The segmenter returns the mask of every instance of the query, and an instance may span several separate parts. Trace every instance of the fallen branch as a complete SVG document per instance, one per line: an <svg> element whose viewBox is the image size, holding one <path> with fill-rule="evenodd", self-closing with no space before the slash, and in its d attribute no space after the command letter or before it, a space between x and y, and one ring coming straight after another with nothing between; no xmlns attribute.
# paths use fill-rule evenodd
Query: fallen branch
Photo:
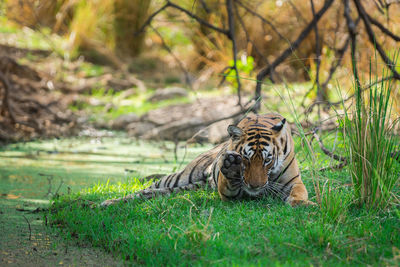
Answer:
<svg viewBox="0 0 400 267"><path fill-rule="evenodd" d="M341 161L347 164L347 158L336 154L331 151L325 147L322 141L318 135L317 135L316 131L314 131L313 136L317 141L321 150L328 156L338 161Z"/></svg>
<svg viewBox="0 0 400 267"><path fill-rule="evenodd" d="M330 170L339 170L344 168L347 164L347 162L343 162L338 164L337 165L325 167L319 169L318 171L320 172L324 172Z"/></svg>

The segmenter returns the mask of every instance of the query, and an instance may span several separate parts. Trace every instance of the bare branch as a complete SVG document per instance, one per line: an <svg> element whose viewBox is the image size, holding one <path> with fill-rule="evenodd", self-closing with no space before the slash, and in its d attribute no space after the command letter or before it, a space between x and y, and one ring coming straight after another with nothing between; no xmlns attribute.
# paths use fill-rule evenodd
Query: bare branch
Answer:
<svg viewBox="0 0 400 267"><path fill-rule="evenodd" d="M234 5L234 8L236 16L245 34L246 39L247 43L251 43L252 45L252 46L257 54L261 59L264 63L264 64L269 65L269 61L259 49L252 39L251 41L249 34L242 17L240 15L238 9L236 5ZM235 2L236 4L236 1Z"/></svg>
<svg viewBox="0 0 400 267"><path fill-rule="evenodd" d="M241 106L241 84L238 70L237 65L237 50L236 43L234 19L233 9L232 4L232 0L226 0L226 6L228 17L228 36L230 39L232 43L233 64L232 68L235 72L235 73L237 84L238 105Z"/></svg>
<svg viewBox="0 0 400 267"><path fill-rule="evenodd" d="M28 224L29 234L29 238L30 242L32 238L32 234L31 225L29 221L26 217L25 215L22 215L27 223Z"/></svg>
<svg viewBox="0 0 400 267"><path fill-rule="evenodd" d="M324 172L330 170L338 170L343 169L343 166L344 168L347 164L347 162L342 162L338 164L333 166L324 167L318 170L320 172Z"/></svg>
<svg viewBox="0 0 400 267"><path fill-rule="evenodd" d="M321 18L331 6L335 0L326 0L323 7L316 13L312 20L303 30L292 44L276 58L274 62L272 62L270 66L265 67L257 74L256 78L257 82L256 86L254 99L256 100L260 98L261 94L261 89L262 83L266 76L270 75L271 72L284 61L287 57L293 53L310 33L314 27L314 26ZM259 103L255 108L255 111L258 111L260 107Z"/></svg>
<svg viewBox="0 0 400 267"><path fill-rule="evenodd" d="M229 36L229 31L225 29L220 28L213 25L204 20L187 10L178 5L175 4L169 1L167 1L167 7L171 7L181 11L186 14L190 17L194 19L201 24L209 28L226 35Z"/></svg>
<svg viewBox="0 0 400 267"><path fill-rule="evenodd" d="M270 21L263 17L259 14L253 10L243 4L241 1L237 0L234 2L236 3L246 10L248 12L254 16L258 18L264 23L270 26L273 31L282 39L288 41L277 29Z"/></svg>
<svg viewBox="0 0 400 267"><path fill-rule="evenodd" d="M344 45L338 50L338 54L339 54L338 58L335 62L335 64L332 64L331 68L330 66L329 74L327 78L323 84L320 86L323 88L325 88L328 84L332 78L335 72L340 65L343 59L345 53L349 46L350 42L350 37L347 37Z"/></svg>
<svg viewBox="0 0 400 267"><path fill-rule="evenodd" d="M326 99L326 94L325 96L324 88L321 88L320 83L319 76L320 78L320 65L321 61L320 56L321 58L321 53L319 41L318 24L319 23L315 23L314 26L315 38L315 42L316 58L315 56L316 72L315 83L317 87L317 100L322 101ZM315 14L314 1L310 0L311 7L313 16L315 19Z"/></svg>
<svg viewBox="0 0 400 267"><path fill-rule="evenodd" d="M242 109L237 112L231 115L208 121L204 122L197 123L193 123L188 125L184 125L184 126L176 130L175 134L177 135L180 131L183 131L191 128L200 127L206 127L212 124L222 121L234 118L240 115L245 114L250 111L246 110L248 109Z"/></svg>
<svg viewBox="0 0 400 267"><path fill-rule="evenodd" d="M388 68L390 69L393 74L393 78L400 80L400 75L396 70L396 66L392 61L390 58L388 58L385 52L381 46L378 42L373 31L371 27L371 23L368 17L368 15L364 9L364 8L359 0L354 0L355 5L360 16L364 23L369 39L371 43L376 49L385 63Z"/></svg>
<svg viewBox="0 0 400 267"><path fill-rule="evenodd" d="M168 7L169 7L169 3L167 3L164 5L156 11L152 13L137 32L135 32L135 35L138 35L144 32L145 28L150 25L152 21L157 15Z"/></svg>
<svg viewBox="0 0 400 267"><path fill-rule="evenodd" d="M184 73L186 82L190 87L191 89L192 87L192 85L189 73L183 64L179 59L172 51L168 45L166 43L163 37L157 29L150 25L151 28L157 35L161 39L162 45L167 52L173 57L178 64L183 73Z"/></svg>
<svg viewBox="0 0 400 267"><path fill-rule="evenodd" d="M357 88L361 88L358 72L356 56L356 36L357 34L356 29L356 25L352 18L351 17L350 13L349 0L344 0L344 15L346 19L348 31L350 35L351 43L351 56L353 71L353 73Z"/></svg>
<svg viewBox="0 0 400 267"><path fill-rule="evenodd" d="M347 162L347 158L336 154L331 151L328 150L324 145L322 141L318 135L317 135L316 131L314 131L313 136L317 141L319 145L319 146L324 153L331 158L332 158L338 161Z"/></svg>
<svg viewBox="0 0 400 267"><path fill-rule="evenodd" d="M400 36L398 36L396 35L384 26L378 21L373 18L368 14L366 14L368 18L371 23L372 24L379 28L383 33L391 37L394 41L399 42L400 40Z"/></svg>
<svg viewBox="0 0 400 267"><path fill-rule="evenodd" d="M228 30L217 27L211 24L197 16L191 12L185 9L180 6L173 3L168 0L167 3L160 8L149 16L149 17L144 23L140 29L134 34L139 34L143 32L147 26L149 26L154 18L161 12L167 8L170 7L178 10L184 13L190 17L194 19L199 23L205 26L223 34L228 36L229 34Z"/></svg>
<svg viewBox="0 0 400 267"><path fill-rule="evenodd" d="M388 80L390 80L394 78L393 76L389 76L385 77L365 86L360 90L363 91L370 89L371 87ZM346 98L346 99L331 103L329 104L334 105L338 105L344 103L345 103L350 100L356 95L354 94L353 94Z"/></svg>

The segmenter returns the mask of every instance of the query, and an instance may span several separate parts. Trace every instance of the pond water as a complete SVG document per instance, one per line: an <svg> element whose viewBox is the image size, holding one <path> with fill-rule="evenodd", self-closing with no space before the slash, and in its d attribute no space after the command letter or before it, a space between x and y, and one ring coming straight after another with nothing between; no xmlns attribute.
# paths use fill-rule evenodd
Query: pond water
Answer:
<svg viewBox="0 0 400 267"><path fill-rule="evenodd" d="M113 137L91 138L86 137L48 140L12 144L0 148L0 199L22 199L34 202L49 199L53 193L65 193L69 191L75 192L98 183L123 181L135 177L142 177L153 174L166 174L181 168L197 155L204 151L208 150L211 146L199 146L187 148L183 146L178 147L177 160L175 160L174 144L170 143L135 141L127 137Z"/></svg>

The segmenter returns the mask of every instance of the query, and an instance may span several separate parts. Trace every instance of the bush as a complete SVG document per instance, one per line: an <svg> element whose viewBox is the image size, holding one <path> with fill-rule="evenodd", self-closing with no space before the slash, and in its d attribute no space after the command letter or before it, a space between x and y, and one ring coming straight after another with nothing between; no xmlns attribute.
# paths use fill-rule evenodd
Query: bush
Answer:
<svg viewBox="0 0 400 267"><path fill-rule="evenodd" d="M391 99L392 85L390 81L384 78L380 82L376 81L372 84L368 94L364 95L361 87L356 85L355 92L355 103L351 112L346 111L344 116L343 125L344 134L347 143L346 147L349 159L349 168L354 188L355 200L360 205L364 205L371 209L384 208L390 203L394 187L398 180L398 174L395 173L393 165L395 161L391 157L392 152L397 148L394 130L398 120L391 120L391 113L392 103Z"/></svg>

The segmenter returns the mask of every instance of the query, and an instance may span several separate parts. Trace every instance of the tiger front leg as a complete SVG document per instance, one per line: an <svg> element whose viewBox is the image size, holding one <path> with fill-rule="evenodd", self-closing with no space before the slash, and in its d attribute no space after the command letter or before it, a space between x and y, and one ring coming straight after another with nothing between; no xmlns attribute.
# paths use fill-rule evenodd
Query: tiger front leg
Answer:
<svg viewBox="0 0 400 267"><path fill-rule="evenodd" d="M308 194L306 189L302 181L299 178L299 181L294 184L288 197L285 201L292 206L292 207L300 205L307 205L305 206L312 205L317 205L313 202L308 200Z"/></svg>
<svg viewBox="0 0 400 267"><path fill-rule="evenodd" d="M240 198L242 190L243 179L243 175L242 156L236 152L232 151L227 151L222 157L220 163L220 170L218 180L218 191L220 196L222 200L228 200Z"/></svg>

